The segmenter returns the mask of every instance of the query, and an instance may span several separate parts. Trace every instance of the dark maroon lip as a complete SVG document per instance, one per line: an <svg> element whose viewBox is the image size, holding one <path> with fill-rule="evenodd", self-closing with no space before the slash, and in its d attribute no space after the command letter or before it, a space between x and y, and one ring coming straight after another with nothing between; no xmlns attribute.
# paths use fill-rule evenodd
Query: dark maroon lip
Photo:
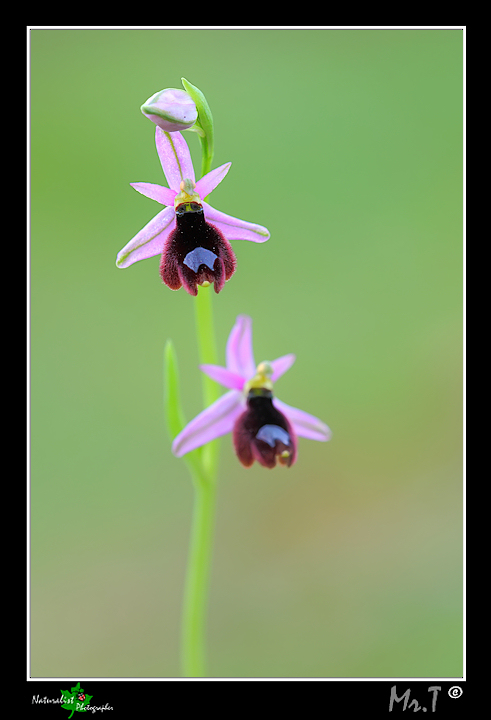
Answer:
<svg viewBox="0 0 491 720"><path fill-rule="evenodd" d="M247 410L238 417L233 430L233 439L237 455L244 466L250 467L256 459L261 465L270 468L276 467L277 461L282 465L291 466L296 459L297 443L295 434L288 420L273 404L273 395L271 391L265 388L255 388L250 390L247 396Z"/></svg>
<svg viewBox="0 0 491 720"><path fill-rule="evenodd" d="M215 292L221 292L226 281L232 277L236 267L236 258L229 242L215 226L207 222L202 206L197 202L180 203L176 208L176 227L169 235L165 243L160 264L160 273L163 282L172 289L176 290L183 286L190 295L197 295L197 286L206 283L214 285Z"/></svg>

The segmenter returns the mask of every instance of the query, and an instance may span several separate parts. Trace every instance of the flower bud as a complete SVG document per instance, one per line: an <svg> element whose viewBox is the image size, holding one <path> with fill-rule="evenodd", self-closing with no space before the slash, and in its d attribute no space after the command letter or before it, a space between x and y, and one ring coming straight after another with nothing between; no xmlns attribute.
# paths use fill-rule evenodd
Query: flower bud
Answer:
<svg viewBox="0 0 491 720"><path fill-rule="evenodd" d="M171 132L182 131L191 127L197 120L198 112L195 103L189 94L183 90L168 88L156 93L152 96L140 107L143 114L163 130L167 132Z"/></svg>

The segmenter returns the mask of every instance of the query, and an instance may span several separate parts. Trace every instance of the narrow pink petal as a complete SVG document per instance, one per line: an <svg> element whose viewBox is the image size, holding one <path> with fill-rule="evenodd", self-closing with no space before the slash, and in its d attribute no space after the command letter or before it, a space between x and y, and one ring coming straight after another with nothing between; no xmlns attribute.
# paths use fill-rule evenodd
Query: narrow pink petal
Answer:
<svg viewBox="0 0 491 720"><path fill-rule="evenodd" d="M331 437L331 430L320 419L301 410L290 406L275 398L273 400L273 405L281 412L285 415L292 425L295 431L299 436L319 441L328 441Z"/></svg>
<svg viewBox="0 0 491 720"><path fill-rule="evenodd" d="M205 217L208 221L216 225L223 233L227 239L239 239L248 240L260 243L265 242L270 236L269 231L264 227L260 225L241 220L217 210L204 201L203 206Z"/></svg>
<svg viewBox="0 0 491 720"><path fill-rule="evenodd" d="M175 455L179 457L227 433L232 431L236 419L244 409L244 400L242 394L235 390L231 390L197 416L178 434L173 443L172 450Z"/></svg>
<svg viewBox="0 0 491 720"><path fill-rule="evenodd" d="M200 369L211 378L222 385L230 389L238 390L242 390L246 380L242 376L222 367L214 365L199 365Z"/></svg>
<svg viewBox="0 0 491 720"><path fill-rule="evenodd" d="M176 194L176 192L165 187L151 183L139 182L137 183L129 183L133 188L143 195L159 202L160 204L173 207Z"/></svg>
<svg viewBox="0 0 491 720"><path fill-rule="evenodd" d="M272 382L276 382L276 380L284 374L292 365L295 361L296 357L294 354L288 354L270 362L273 369L273 373L271 378Z"/></svg>
<svg viewBox="0 0 491 720"><path fill-rule="evenodd" d="M156 145L158 154L170 189L179 192L180 188L180 182L187 178L195 182L195 176L192 162L188 147L180 132L167 133L157 126L156 129Z"/></svg>
<svg viewBox="0 0 491 720"><path fill-rule="evenodd" d="M227 369L236 374L248 380L255 376L255 367L252 344L252 319L245 315L239 315L227 341L226 352L226 361Z"/></svg>
<svg viewBox="0 0 491 720"><path fill-rule="evenodd" d="M215 189L227 174L231 166L231 162L229 162L208 173L199 180L196 184L195 190L200 196L202 200Z"/></svg>
<svg viewBox="0 0 491 720"><path fill-rule="evenodd" d="M264 243L269 238L244 228L234 227L220 222L208 220L212 225L222 232L228 241L236 241L234 240L248 241L258 243Z"/></svg>
<svg viewBox="0 0 491 720"><path fill-rule="evenodd" d="M140 260L152 257L161 253L163 249L164 243L168 235L175 226L175 214L174 207L166 207L151 220L117 255L116 265L121 268L125 268Z"/></svg>

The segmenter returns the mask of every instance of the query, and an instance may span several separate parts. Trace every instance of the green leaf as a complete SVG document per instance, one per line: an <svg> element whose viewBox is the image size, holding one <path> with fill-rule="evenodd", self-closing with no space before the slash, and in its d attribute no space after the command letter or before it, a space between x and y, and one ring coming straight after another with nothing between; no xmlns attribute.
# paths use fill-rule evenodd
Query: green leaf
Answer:
<svg viewBox="0 0 491 720"><path fill-rule="evenodd" d="M72 687L70 691L65 690L61 690L61 695L64 701L61 707L66 710L70 710L71 712L68 720L72 717L74 712L85 712L93 696L85 694L85 698L82 702L78 698L78 694L84 690L80 686L80 682L78 682L76 686Z"/></svg>
<svg viewBox="0 0 491 720"><path fill-rule="evenodd" d="M198 117L196 124L204 133L204 137L199 133L202 149L202 176L206 174L210 171L214 150L214 138L213 119L209 105L203 93L196 87L190 83L185 78L181 78L182 83L185 90L192 98L198 110Z"/></svg>
<svg viewBox="0 0 491 720"><path fill-rule="evenodd" d="M164 353L164 406L169 434L172 440L179 434L186 424L184 414L181 406L179 388L179 373L176 353L172 342L169 338L165 344Z"/></svg>
<svg viewBox="0 0 491 720"><path fill-rule="evenodd" d="M165 345L164 352L164 407L168 430L172 441L186 425L185 416L181 405L179 387L179 375L177 357L172 341L168 339ZM198 448L186 454L183 458L191 473L193 480L198 481L202 479L203 473L201 462L201 454L202 448Z"/></svg>

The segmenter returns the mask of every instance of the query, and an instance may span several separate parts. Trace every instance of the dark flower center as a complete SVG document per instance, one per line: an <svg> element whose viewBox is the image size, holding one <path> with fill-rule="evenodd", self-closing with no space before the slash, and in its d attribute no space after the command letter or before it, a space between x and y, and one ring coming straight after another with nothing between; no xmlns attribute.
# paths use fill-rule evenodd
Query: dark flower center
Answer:
<svg viewBox="0 0 491 720"><path fill-rule="evenodd" d="M206 283L214 283L216 293L221 290L226 280L230 278L235 269L235 257L229 243L215 226L207 222L204 215L203 207L198 202L184 202L176 207L176 227L170 235L163 252L160 270L163 281L171 288L178 289L182 284L190 294L197 295L197 286Z"/></svg>
<svg viewBox="0 0 491 720"><path fill-rule="evenodd" d="M252 388L247 395L247 409L238 419L234 428L234 442L239 459L244 465L249 466L256 460L265 466L271 468L276 465L277 459L281 464L290 466L294 459L296 451L295 444L290 425L284 416L273 404L273 395L271 391L265 388Z"/></svg>
<svg viewBox="0 0 491 720"><path fill-rule="evenodd" d="M179 253L182 257L182 262L196 273L202 263L211 270L215 269L214 264L219 254L218 248L217 231L206 223L202 206L195 202L179 204L176 209L177 238L180 245Z"/></svg>

